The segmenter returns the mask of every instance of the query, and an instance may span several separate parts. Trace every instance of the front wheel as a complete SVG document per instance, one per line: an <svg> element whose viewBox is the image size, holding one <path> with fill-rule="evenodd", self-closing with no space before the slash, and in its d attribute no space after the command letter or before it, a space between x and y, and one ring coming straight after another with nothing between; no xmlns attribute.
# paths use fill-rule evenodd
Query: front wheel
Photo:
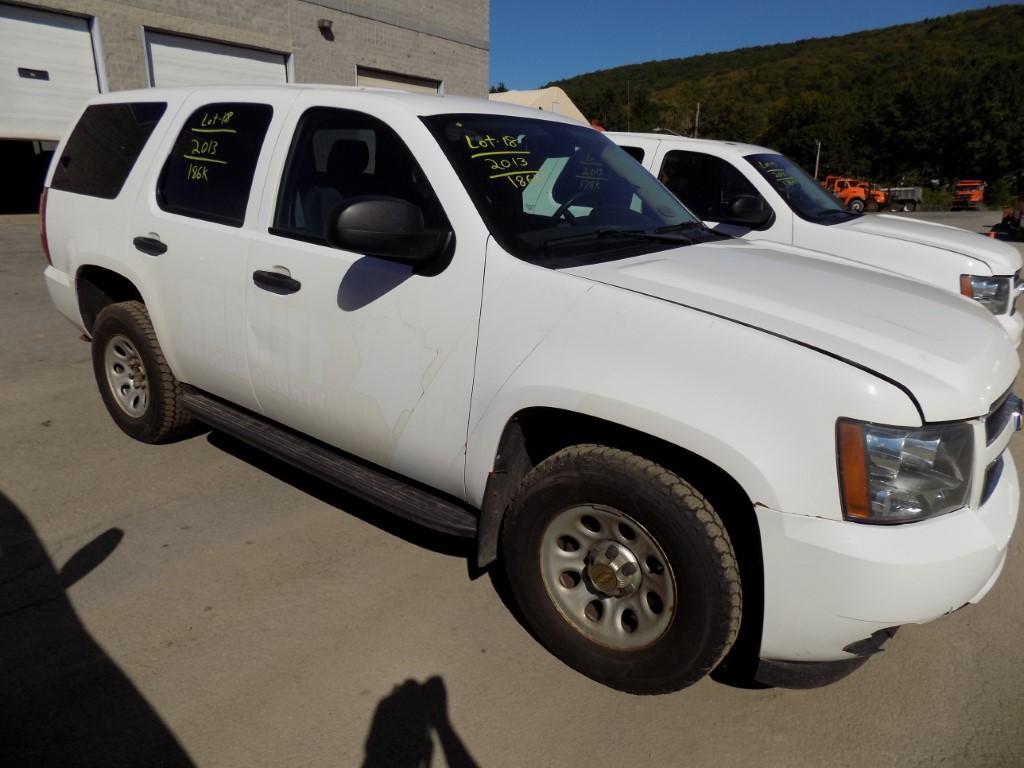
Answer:
<svg viewBox="0 0 1024 768"><path fill-rule="evenodd" d="M528 626L550 651L586 676L617 689L638 694L669 693L697 682L715 667L735 641L740 622L742 600L740 576L733 548L721 520L705 498L678 475L640 456L602 445L578 445L559 451L529 472L504 523L502 545L504 565L513 596Z"/></svg>
<svg viewBox="0 0 1024 768"><path fill-rule="evenodd" d="M152 443L169 442L188 433L193 422L181 403L180 385L165 360L144 304L136 300L108 305L99 313L92 330L92 352L94 375L104 403L113 420L128 435L143 442Z"/></svg>
<svg viewBox="0 0 1024 768"><path fill-rule="evenodd" d="M864 200L857 198L851 200L848 204L848 208L851 212L859 214L864 212L865 208L865 204Z"/></svg>

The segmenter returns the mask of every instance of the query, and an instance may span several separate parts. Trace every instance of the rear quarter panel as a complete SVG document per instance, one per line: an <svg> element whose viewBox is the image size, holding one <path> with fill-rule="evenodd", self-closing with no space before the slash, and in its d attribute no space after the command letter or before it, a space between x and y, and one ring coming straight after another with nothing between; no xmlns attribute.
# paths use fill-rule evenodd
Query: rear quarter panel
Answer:
<svg viewBox="0 0 1024 768"><path fill-rule="evenodd" d="M45 182L47 189L46 228L53 269L61 283L66 283L71 294L57 304L73 323L84 329L78 306L76 286L78 272L82 267L91 265L109 269L131 280L145 299L147 295L148 266L144 257L131 246L130 219L136 201L154 165L159 168L160 160L155 157L155 148L166 133L182 100L173 93L159 98L168 103L167 109L148 140L116 198L107 199L51 188L52 178L71 132L81 116L81 111L55 151ZM145 93L98 96L86 105L147 100Z"/></svg>

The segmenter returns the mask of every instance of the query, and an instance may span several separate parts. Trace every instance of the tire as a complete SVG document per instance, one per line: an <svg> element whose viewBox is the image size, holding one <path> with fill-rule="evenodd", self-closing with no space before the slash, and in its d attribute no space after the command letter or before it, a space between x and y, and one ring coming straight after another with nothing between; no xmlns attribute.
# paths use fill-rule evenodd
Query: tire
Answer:
<svg viewBox="0 0 1024 768"><path fill-rule="evenodd" d="M914 212L916 209L916 201L905 201L902 205L901 210L904 212Z"/></svg>
<svg viewBox="0 0 1024 768"><path fill-rule="evenodd" d="M137 300L108 305L99 313L92 330L92 354L94 375L103 401L111 417L124 432L137 440L152 444L170 442L188 434L193 425L192 419L182 405L180 384L171 372L165 360L144 304Z"/></svg>
<svg viewBox="0 0 1024 768"><path fill-rule="evenodd" d="M678 475L640 456L606 446L578 445L561 450L538 465L525 477L503 525L502 552L508 586L525 623L543 645L568 665L600 683L632 694L657 694L680 690L698 681L714 669L736 640L742 612L742 594L739 570L731 542L718 515L702 495Z"/></svg>
<svg viewBox="0 0 1024 768"><path fill-rule="evenodd" d="M864 212L865 208L865 204L864 200L857 198L850 200L847 206L851 212L860 214Z"/></svg>

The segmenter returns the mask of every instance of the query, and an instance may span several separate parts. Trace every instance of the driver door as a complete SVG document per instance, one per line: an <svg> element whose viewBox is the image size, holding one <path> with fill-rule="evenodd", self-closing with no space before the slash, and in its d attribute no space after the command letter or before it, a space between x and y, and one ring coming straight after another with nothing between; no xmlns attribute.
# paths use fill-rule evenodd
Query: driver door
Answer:
<svg viewBox="0 0 1024 768"><path fill-rule="evenodd" d="M311 106L292 116L292 140L280 142L275 162L267 192L261 217L265 226L250 250L246 306L249 363L256 397L265 416L366 460L464 498L464 456L483 277L484 239L459 228L457 216L449 217L410 150L389 125L368 113L331 107ZM341 205L364 194L401 197L422 209L427 227L455 227L455 244L432 262L415 266L331 247L324 236Z"/></svg>
<svg viewBox="0 0 1024 768"><path fill-rule="evenodd" d="M755 196L762 206L768 209L773 208L750 180L728 160L710 154L685 150L671 149L666 152L660 160L659 180L688 208L713 230L730 236L790 243L791 238L777 216L768 226L754 231L746 225L731 222L729 218L730 206L740 196Z"/></svg>

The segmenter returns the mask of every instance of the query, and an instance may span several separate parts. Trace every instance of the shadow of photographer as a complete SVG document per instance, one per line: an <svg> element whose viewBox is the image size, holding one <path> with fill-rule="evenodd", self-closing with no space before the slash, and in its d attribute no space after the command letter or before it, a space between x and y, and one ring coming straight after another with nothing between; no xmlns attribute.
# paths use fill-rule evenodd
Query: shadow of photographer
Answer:
<svg viewBox="0 0 1024 768"><path fill-rule="evenodd" d="M4 684L0 698L0 756L4 766L99 765L193 766L192 761L150 704L86 630L66 594L68 588L94 570L113 552L124 536L120 529L110 528L77 551L58 572L26 515L0 492L0 678Z"/></svg>
<svg viewBox="0 0 1024 768"><path fill-rule="evenodd" d="M427 768L432 765L436 736L448 768L479 768L454 729L449 718L446 688L441 677L434 676L422 683L410 679L393 689L389 695L380 701L375 711L365 746L366 753L362 768Z"/></svg>

